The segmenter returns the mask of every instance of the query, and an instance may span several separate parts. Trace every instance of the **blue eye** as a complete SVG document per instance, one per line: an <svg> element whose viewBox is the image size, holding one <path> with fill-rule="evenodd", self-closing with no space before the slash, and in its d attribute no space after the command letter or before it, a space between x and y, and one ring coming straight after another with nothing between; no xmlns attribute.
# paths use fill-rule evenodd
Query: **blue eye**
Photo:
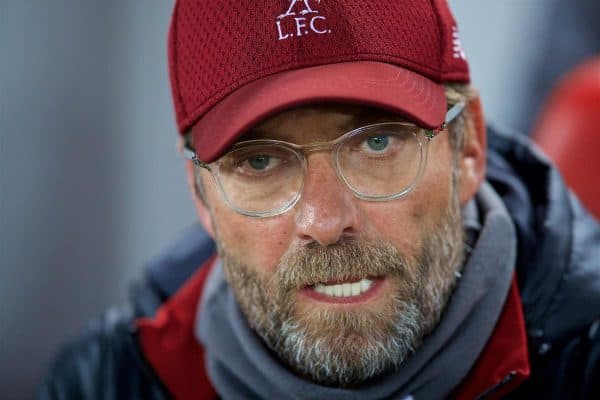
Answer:
<svg viewBox="0 0 600 400"><path fill-rule="evenodd" d="M378 136L373 136L369 137L366 141L369 148L374 151L382 151L386 149L388 147L389 143L389 137L386 135L376 135Z"/></svg>
<svg viewBox="0 0 600 400"><path fill-rule="evenodd" d="M258 170L262 170L267 169L270 163L271 157L267 155L258 155L248 158L248 163L253 169Z"/></svg>

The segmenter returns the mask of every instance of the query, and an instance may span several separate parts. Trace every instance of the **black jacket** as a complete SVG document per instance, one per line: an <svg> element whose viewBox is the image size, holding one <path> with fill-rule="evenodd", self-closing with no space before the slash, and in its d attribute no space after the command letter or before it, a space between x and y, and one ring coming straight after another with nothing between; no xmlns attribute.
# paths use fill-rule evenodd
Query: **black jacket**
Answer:
<svg viewBox="0 0 600 400"><path fill-rule="evenodd" d="M517 227L518 238L517 274L526 322L532 374L530 378L506 397L513 399L600 399L600 227L566 188L559 175L545 157L532 148L525 137L498 133L490 128L488 132L488 180L503 199ZM39 399L137 399L154 400L170 398L169 394L144 358L138 344L132 321L139 316L149 316L185 282L214 251L214 245L199 226L194 226L183 238L161 257L146 267L144 279L132 287L130 305L107 313L93 323L89 330L75 342L68 345L57 357L39 393ZM491 388L482 398L493 397L495 388Z"/></svg>

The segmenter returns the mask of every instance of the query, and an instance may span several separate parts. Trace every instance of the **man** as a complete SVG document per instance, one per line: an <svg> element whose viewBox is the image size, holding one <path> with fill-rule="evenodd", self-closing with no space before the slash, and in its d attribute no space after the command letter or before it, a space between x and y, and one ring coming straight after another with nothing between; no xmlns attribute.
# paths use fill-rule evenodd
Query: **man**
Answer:
<svg viewBox="0 0 600 400"><path fill-rule="evenodd" d="M43 388L41 398L244 399L287 399L596 398L600 393L600 230L564 186L553 167L524 141L486 130L479 99L469 84L469 72L456 27L445 0L307 1L233 2L179 0L175 5L169 40L169 62L174 101L188 178L201 224L216 244L217 256L197 228L162 259L149 267L145 281L134 288L132 308L107 314L86 336L63 352Z"/></svg>

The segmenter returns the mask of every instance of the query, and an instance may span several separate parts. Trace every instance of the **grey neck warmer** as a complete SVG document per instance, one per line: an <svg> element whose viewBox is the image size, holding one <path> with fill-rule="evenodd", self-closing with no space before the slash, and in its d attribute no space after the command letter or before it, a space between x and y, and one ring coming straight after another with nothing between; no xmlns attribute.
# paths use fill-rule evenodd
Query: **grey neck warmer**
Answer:
<svg viewBox="0 0 600 400"><path fill-rule="evenodd" d="M205 348L207 371L213 385L223 399L328 399L362 400L371 399L441 399L447 397L460 383L474 364L491 334L505 302L512 279L516 254L516 234L510 217L499 197L488 184L484 184L478 193L476 200L463 210L467 239L473 238L474 244L460 278L439 324L418 349L400 368L378 377L356 388L348 389L322 386L300 378L282 364L249 327L235 300L233 293L225 281L220 261L215 265L208 278L198 309L199 314L196 321L196 336Z"/></svg>

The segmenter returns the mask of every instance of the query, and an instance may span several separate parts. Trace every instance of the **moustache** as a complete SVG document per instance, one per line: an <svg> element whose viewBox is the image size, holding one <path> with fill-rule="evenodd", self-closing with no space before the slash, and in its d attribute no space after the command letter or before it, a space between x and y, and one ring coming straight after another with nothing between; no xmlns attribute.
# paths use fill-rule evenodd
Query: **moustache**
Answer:
<svg viewBox="0 0 600 400"><path fill-rule="evenodd" d="M272 277L283 293L318 284L325 284L329 282L354 281L366 278L376 278L384 276L394 276L402 278L410 278L415 272L408 258L396 246L384 241L373 241L357 239L345 239L334 244L325 246L312 242L299 249L285 253L275 269L275 273Z"/></svg>

